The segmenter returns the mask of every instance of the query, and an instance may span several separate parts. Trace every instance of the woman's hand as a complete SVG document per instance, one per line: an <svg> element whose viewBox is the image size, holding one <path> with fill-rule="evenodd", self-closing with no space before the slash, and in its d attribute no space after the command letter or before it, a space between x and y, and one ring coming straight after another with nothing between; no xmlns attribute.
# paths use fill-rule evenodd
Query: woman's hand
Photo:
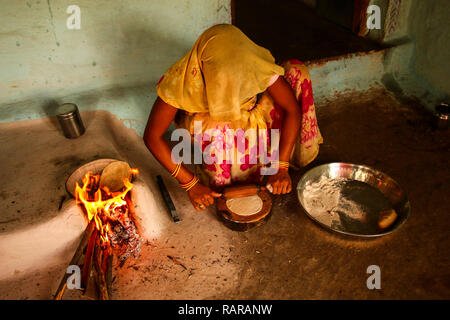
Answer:
<svg viewBox="0 0 450 320"><path fill-rule="evenodd" d="M291 192L292 188L292 184L291 179L289 175L288 170L283 169L279 169L277 173L274 175L269 176L267 183L267 187L269 191L273 194L285 194Z"/></svg>
<svg viewBox="0 0 450 320"><path fill-rule="evenodd" d="M214 198L218 198L222 195L213 191L208 187L200 183L197 183L193 188L188 191L188 195L192 204L197 211L206 209L206 208L214 203Z"/></svg>

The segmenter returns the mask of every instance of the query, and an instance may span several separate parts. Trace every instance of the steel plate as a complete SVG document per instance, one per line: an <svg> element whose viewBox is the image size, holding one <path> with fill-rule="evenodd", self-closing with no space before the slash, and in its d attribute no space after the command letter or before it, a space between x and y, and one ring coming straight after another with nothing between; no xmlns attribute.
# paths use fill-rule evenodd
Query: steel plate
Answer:
<svg viewBox="0 0 450 320"><path fill-rule="evenodd" d="M410 212L410 206L407 196L397 182L387 175L377 170L367 166L345 163L329 163L313 168L304 174L297 185L297 193L299 201L308 216L324 228L343 234L361 237L378 237L391 233L402 225L408 219ZM380 211L394 209L398 216L394 223L386 229L382 230L378 226L378 222Z"/></svg>

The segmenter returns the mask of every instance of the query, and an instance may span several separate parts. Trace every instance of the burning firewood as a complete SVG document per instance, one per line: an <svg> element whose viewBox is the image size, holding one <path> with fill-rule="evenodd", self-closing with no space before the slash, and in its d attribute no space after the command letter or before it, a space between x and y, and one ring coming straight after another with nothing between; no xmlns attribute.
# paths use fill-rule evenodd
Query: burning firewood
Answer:
<svg viewBox="0 0 450 320"><path fill-rule="evenodd" d="M92 263L91 262L93 258L94 248L95 245L98 237L98 230L95 230L92 234L87 245L85 255L83 267L81 277L81 287L84 294L86 291L87 287L91 270Z"/></svg>
<svg viewBox="0 0 450 320"><path fill-rule="evenodd" d="M108 286L106 280L106 271L103 264L103 261L105 257L105 250L102 250L100 243L98 242L94 249L94 257L93 262L95 270L95 277L97 285L99 300L109 300L110 293L108 291ZM106 258L107 260L110 254L106 253L107 257Z"/></svg>
<svg viewBox="0 0 450 320"><path fill-rule="evenodd" d="M100 187L100 175L88 172L83 179L83 183L81 187L76 183L75 196L77 203L81 204L90 222L71 263L79 265L82 253L84 252L84 261L82 269L81 282L83 294L85 294L89 285L91 277L93 277L99 299L106 300L111 297L112 275L112 266L115 255L122 264L132 254L136 259L139 254L142 241L139 235L133 218L134 208L128 193L134 185L127 179L123 179L124 187L122 191L112 192L106 187ZM68 275L64 275L54 299L61 300L66 288ZM138 174L137 169L131 169L134 176Z"/></svg>
<svg viewBox="0 0 450 320"><path fill-rule="evenodd" d="M92 219L88 225L84 233L79 245L76 250L72 259L71 260L69 265L78 265L79 261L82 256L85 249L90 239L92 234L95 230L95 223ZM67 280L70 274L65 273L59 285L54 297L55 300L61 300L64 293L66 289L67 284Z"/></svg>

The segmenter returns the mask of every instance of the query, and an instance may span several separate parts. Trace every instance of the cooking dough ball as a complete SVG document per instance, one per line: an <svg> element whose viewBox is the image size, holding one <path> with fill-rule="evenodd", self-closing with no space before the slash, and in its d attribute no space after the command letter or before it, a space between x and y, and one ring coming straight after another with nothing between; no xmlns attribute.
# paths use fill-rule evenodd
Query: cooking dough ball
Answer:
<svg viewBox="0 0 450 320"><path fill-rule="evenodd" d="M100 187L107 187L110 191L115 192L121 190L124 186L124 180L126 179L130 180L130 171L131 169L128 163L121 161L115 161L106 166L103 170L100 179Z"/></svg>
<svg viewBox="0 0 450 320"><path fill-rule="evenodd" d="M237 215L246 216L252 215L257 213L261 210L263 206L263 202L261 198L257 195L235 198L228 199L226 202L226 206L233 212L237 214Z"/></svg>
<svg viewBox="0 0 450 320"><path fill-rule="evenodd" d="M380 229L385 229L389 227L394 223L397 218L398 214L392 209L389 210L387 210L380 212L379 216L378 225Z"/></svg>

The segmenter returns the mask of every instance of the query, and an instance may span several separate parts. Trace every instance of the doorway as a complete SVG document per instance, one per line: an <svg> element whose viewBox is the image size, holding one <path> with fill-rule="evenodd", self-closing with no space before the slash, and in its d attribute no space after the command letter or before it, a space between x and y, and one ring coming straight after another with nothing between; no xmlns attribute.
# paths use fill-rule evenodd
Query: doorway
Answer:
<svg viewBox="0 0 450 320"><path fill-rule="evenodd" d="M233 4L233 24L239 28L256 43L270 50L278 61L294 58L306 61L338 56L356 52L366 52L383 48L380 44L358 36L362 18L367 7L368 0L235 0Z"/></svg>

